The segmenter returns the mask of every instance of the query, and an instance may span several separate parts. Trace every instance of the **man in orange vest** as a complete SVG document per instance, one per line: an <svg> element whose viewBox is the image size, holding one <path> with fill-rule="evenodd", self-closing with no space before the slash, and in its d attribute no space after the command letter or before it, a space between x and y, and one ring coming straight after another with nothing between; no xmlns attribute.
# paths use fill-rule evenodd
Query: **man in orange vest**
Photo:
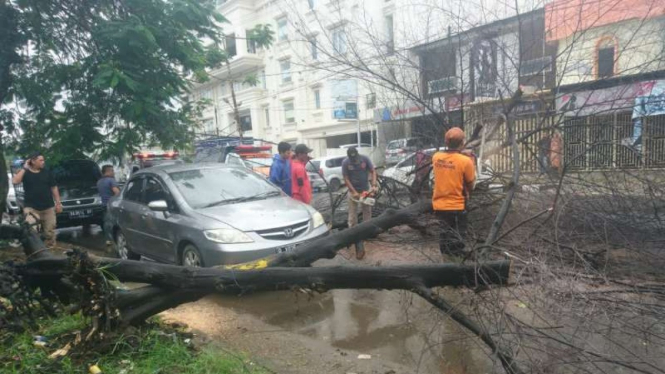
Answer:
<svg viewBox="0 0 665 374"><path fill-rule="evenodd" d="M432 197L433 208L440 223L439 247L442 254L462 254L464 247L464 238L467 224L466 209L466 203L475 182L475 168L472 158L462 153L465 142L465 135L462 129L455 127L447 131L445 135L445 143L447 150L435 154L432 159L434 178L433 199Z"/></svg>

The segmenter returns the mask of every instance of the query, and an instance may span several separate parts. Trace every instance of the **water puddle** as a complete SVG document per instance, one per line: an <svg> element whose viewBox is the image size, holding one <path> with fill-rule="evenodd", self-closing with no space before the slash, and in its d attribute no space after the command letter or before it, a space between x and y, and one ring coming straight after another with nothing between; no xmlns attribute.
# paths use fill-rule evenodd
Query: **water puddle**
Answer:
<svg viewBox="0 0 665 374"><path fill-rule="evenodd" d="M323 341L342 351L352 351L372 355L372 359L392 361L414 368L414 372L427 373L482 373L490 371L487 360L475 341L462 338L468 335L417 297L405 292L364 290L334 290L328 293L312 296L299 292L275 292L237 297L220 296L214 299L219 305L241 313L247 313L279 329L292 332Z"/></svg>

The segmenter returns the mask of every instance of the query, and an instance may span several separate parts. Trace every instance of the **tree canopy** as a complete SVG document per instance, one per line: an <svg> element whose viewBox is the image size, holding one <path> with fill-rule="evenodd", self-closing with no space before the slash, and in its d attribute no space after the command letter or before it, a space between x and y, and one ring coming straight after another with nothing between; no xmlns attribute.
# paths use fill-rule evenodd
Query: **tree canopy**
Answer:
<svg viewBox="0 0 665 374"><path fill-rule="evenodd" d="M192 139L195 117L200 109L196 103L188 102L184 96L190 83L207 79L205 68L218 65L226 59L226 53L220 48L221 24L226 21L215 9L211 1L185 0L0 0L0 120L7 134L15 135L17 149L23 153L36 149L48 150L50 158L64 158L94 153L102 157L114 157L133 150L141 144L157 143L165 147L181 148Z"/></svg>

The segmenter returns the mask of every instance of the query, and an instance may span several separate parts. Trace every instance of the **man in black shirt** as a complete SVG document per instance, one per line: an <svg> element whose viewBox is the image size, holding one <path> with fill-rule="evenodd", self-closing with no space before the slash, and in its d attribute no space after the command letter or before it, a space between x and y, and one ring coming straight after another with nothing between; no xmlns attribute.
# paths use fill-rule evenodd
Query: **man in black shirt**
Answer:
<svg viewBox="0 0 665 374"><path fill-rule="evenodd" d="M53 249L56 244L55 228L56 226L56 213L62 212L62 206L59 191L52 173L44 168L45 160L42 154L37 152L30 155L23 168L15 174L12 181L14 185L23 183L24 196L24 213L26 216L26 221L33 225L37 220L41 224L45 239L45 243L48 248Z"/></svg>

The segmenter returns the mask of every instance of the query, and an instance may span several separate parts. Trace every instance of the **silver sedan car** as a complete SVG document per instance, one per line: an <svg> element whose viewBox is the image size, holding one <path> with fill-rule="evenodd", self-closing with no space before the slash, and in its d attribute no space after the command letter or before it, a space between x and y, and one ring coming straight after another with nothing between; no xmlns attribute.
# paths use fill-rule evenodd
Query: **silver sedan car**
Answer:
<svg viewBox="0 0 665 374"><path fill-rule="evenodd" d="M127 182L120 195L109 201L109 216L118 255L124 259L137 259L143 256L159 262L180 264L188 266L208 266L241 263L292 250L299 245L327 234L328 228L321 214L311 207L288 197L263 177L245 168L223 164L183 164L155 167L139 171Z"/></svg>

